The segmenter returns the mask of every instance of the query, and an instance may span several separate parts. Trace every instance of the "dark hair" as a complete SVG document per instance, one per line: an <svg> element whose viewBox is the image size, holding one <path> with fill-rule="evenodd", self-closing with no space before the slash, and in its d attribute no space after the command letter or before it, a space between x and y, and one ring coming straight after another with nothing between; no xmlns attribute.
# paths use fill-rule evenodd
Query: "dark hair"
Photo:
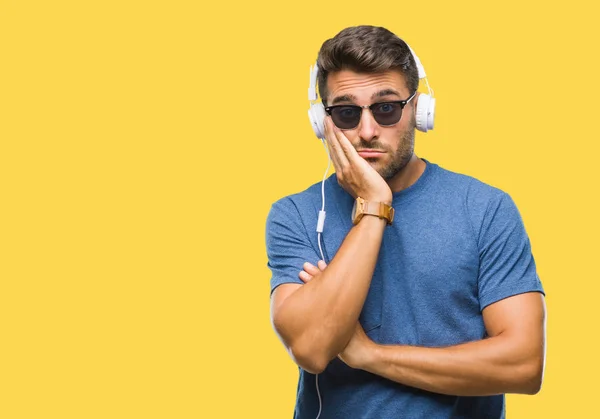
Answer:
<svg viewBox="0 0 600 419"><path fill-rule="evenodd" d="M327 78L329 73L344 70L349 70L361 73L375 73L390 70L399 70L405 77L407 87L411 93L417 90L419 81L418 70L415 61L407 44L395 34L382 27L364 25L345 28L334 37L324 42L319 52L317 62L319 69L317 80L320 96L325 104L328 95L327 86Z"/></svg>

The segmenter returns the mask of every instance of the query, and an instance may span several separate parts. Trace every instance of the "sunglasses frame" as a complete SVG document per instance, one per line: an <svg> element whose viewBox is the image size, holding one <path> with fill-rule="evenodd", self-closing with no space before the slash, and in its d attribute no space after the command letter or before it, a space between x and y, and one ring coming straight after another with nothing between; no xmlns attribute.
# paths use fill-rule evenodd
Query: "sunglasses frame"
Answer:
<svg viewBox="0 0 600 419"><path fill-rule="evenodd" d="M329 106L325 107L325 111L330 117L333 109L343 107L360 108L361 113L358 119L358 123L354 127L350 128L343 128L343 130L348 130L355 129L360 123L362 117L362 113L363 109L369 109L374 119L380 126L387 127L396 125L402 118L402 112L398 121L393 124L387 125L380 124L377 120L373 114L373 107L384 104L400 104L401 108L401 111L403 111L404 107L414 98L417 92L415 91L410 97L405 100L376 102L369 105L365 105L345 104Z"/></svg>

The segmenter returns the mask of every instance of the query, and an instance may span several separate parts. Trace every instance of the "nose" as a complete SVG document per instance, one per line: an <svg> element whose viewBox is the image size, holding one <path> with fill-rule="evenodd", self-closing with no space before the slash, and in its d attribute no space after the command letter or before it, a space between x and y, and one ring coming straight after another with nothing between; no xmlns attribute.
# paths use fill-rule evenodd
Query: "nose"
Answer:
<svg viewBox="0 0 600 419"><path fill-rule="evenodd" d="M370 109L365 107L362 112L361 117L360 123L358 129L359 129L358 134L360 138L366 141L370 141L377 138L379 133L379 126L374 119Z"/></svg>

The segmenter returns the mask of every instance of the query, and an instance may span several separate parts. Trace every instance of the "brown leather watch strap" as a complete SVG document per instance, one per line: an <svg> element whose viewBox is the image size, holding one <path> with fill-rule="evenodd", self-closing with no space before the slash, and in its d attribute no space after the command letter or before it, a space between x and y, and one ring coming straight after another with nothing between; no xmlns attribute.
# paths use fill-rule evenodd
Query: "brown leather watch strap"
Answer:
<svg viewBox="0 0 600 419"><path fill-rule="evenodd" d="M369 202L365 201L363 213L366 215L374 215L383 218L387 219L388 225L392 224L394 216L394 208L384 203L380 202Z"/></svg>

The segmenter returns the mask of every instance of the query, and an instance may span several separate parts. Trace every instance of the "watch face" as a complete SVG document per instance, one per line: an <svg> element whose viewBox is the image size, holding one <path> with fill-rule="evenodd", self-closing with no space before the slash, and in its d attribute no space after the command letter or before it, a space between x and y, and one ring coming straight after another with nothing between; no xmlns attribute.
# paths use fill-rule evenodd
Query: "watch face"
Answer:
<svg viewBox="0 0 600 419"><path fill-rule="evenodd" d="M353 220L354 220L356 216L356 212L357 206L356 199L355 201L352 209L351 218Z"/></svg>

